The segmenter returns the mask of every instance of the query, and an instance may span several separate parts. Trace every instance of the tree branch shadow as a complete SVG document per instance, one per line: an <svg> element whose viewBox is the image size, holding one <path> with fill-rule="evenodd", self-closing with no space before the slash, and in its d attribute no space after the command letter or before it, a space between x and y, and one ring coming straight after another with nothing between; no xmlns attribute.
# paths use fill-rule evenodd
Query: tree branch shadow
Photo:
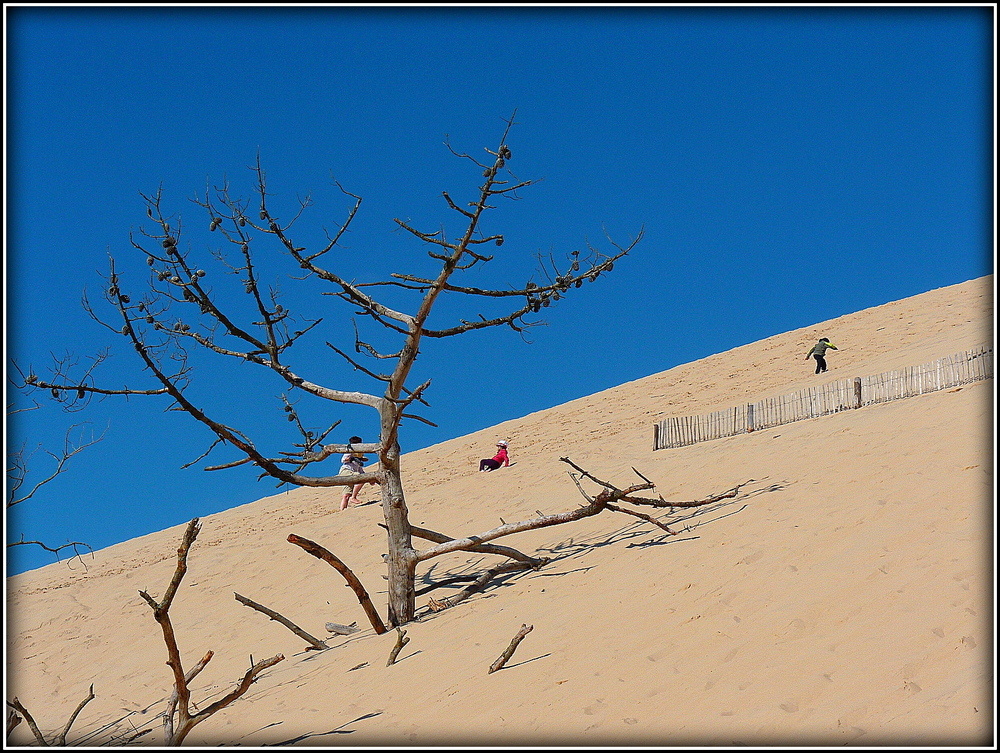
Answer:
<svg viewBox="0 0 1000 753"><path fill-rule="evenodd" d="M551 656L551 652L543 654L512 664L507 664L499 670L502 671L524 665L531 662L544 658Z"/></svg>
<svg viewBox="0 0 1000 753"><path fill-rule="evenodd" d="M303 734L280 742L261 745L261 747L270 747L291 745L308 739L330 735L341 735L353 733L356 730L347 730L341 729L345 726L381 715L384 712L376 711L361 716L345 723L327 732L312 732Z"/></svg>
<svg viewBox="0 0 1000 753"><path fill-rule="evenodd" d="M499 589L521 578L535 578L554 577L589 571L594 566L583 566L552 573L552 565L583 557L603 547L624 543L626 548L647 547L696 541L700 535L680 536L743 511L748 507L748 499L785 488L785 483L773 483L718 502L700 507L666 507L657 519L677 532L673 534L650 528L648 523L637 519L614 531L596 533L579 538L572 537L547 547L538 548L534 556L548 556L549 562L539 570L533 568L497 575L476 594L480 598L490 598ZM424 585L416 593L421 596L434 590L475 580L487 559L480 556L442 574L440 580L434 580L439 565L433 565L419 578ZM427 611L416 616L417 621L423 621L436 615L437 611Z"/></svg>

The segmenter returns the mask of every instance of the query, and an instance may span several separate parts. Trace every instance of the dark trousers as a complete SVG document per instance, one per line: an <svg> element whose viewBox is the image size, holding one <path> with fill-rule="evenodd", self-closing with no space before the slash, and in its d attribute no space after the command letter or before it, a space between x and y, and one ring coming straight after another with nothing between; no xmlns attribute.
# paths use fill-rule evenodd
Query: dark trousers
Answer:
<svg viewBox="0 0 1000 753"><path fill-rule="evenodd" d="M816 374L827 371L827 365L824 356L817 354L813 354L816 361Z"/></svg>
<svg viewBox="0 0 1000 753"><path fill-rule="evenodd" d="M495 470L502 466L500 462L491 458L481 460L480 467L480 471L487 470Z"/></svg>

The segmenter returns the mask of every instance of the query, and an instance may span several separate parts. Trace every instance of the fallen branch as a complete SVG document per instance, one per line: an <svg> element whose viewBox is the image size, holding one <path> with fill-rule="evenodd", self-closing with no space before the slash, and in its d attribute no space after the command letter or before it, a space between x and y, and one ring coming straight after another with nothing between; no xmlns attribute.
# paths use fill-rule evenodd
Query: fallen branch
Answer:
<svg viewBox="0 0 1000 753"><path fill-rule="evenodd" d="M40 732L33 718L27 710L19 701L16 696L12 701L8 701L7 705L17 711L24 719L27 723L39 745L44 746L49 745ZM10 728L16 725L16 721Z"/></svg>
<svg viewBox="0 0 1000 753"><path fill-rule="evenodd" d="M91 684L89 690L88 696L81 701L69 718L62 732L56 737L55 744L59 746L66 746L66 737L72 725L86 704L95 698L93 690L93 684Z"/></svg>
<svg viewBox="0 0 1000 753"><path fill-rule="evenodd" d="M290 631L310 644L309 650L324 650L330 648L323 641L312 636L303 630L286 618L277 612L255 602L237 593L234 593L236 600L243 604L256 610L266 615L272 620L276 621L288 628Z"/></svg>
<svg viewBox="0 0 1000 753"><path fill-rule="evenodd" d="M528 564L520 562L506 562L479 574L471 584L455 595L439 600L431 599L429 605L431 611L437 612L454 606L480 590L491 580L499 574L521 570L530 569Z"/></svg>
<svg viewBox="0 0 1000 753"><path fill-rule="evenodd" d="M753 479L743 482L724 492L701 500L687 501L669 501L665 500L661 497L655 500L646 498L626 497L622 500L634 504L673 508L690 508L708 505L726 499L730 499L736 497L740 488L752 482Z"/></svg>
<svg viewBox="0 0 1000 753"><path fill-rule="evenodd" d="M501 669L511 657L519 644L527 634L533 629L532 625L522 624L521 628L513 638L510 644L500 657L490 666L488 673L492 673Z"/></svg>
<svg viewBox="0 0 1000 753"><path fill-rule="evenodd" d="M6 736L8 737L13 729L19 724L20 724L23 718L13 709L8 709L8 712L6 726Z"/></svg>
<svg viewBox="0 0 1000 753"><path fill-rule="evenodd" d="M396 643L390 653L386 666L390 666L394 664L398 655L402 649L410 640L406 635L406 631L396 627L397 635Z"/></svg>
<svg viewBox="0 0 1000 753"><path fill-rule="evenodd" d="M376 633L384 634L387 630L364 587L352 571L338 558L319 544L293 534L289 534L288 541L302 548L310 554L328 563L341 573L358 598Z"/></svg>
<svg viewBox="0 0 1000 753"><path fill-rule="evenodd" d="M546 564L549 558L534 558L510 547L490 544L478 544L468 548L468 551L504 556L536 567ZM454 540L453 537L423 528L410 524L411 535L436 543L443 543ZM538 513L539 517L543 517L542 513ZM384 528L385 524L378 524Z"/></svg>
<svg viewBox="0 0 1000 753"><path fill-rule="evenodd" d="M458 551L474 551L490 540L517 533L575 521L598 514L605 509L607 502L615 498L612 493L606 497L603 492L586 506L582 506L570 511L548 515L538 518L511 523L507 523L483 533L458 539L450 539L428 549L416 553L415 559L418 563L440 555Z"/></svg>

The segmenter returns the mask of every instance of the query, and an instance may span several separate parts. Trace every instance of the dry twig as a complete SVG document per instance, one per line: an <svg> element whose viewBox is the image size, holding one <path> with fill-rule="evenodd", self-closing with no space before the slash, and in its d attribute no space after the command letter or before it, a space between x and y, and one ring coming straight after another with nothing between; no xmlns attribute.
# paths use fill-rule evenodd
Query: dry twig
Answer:
<svg viewBox="0 0 1000 753"><path fill-rule="evenodd" d="M12 701L8 701L7 704L22 716L27 723L39 745L44 746L48 746L48 742L44 738L38 728L33 718L24 706L20 702L16 696ZM12 729L17 723L16 721L10 728Z"/></svg>
<svg viewBox="0 0 1000 753"><path fill-rule="evenodd" d="M95 698L92 683L89 688L88 696L81 701L69 718L64 728L55 740L55 744L59 746L66 746L66 738L72 725L86 704Z"/></svg>
<svg viewBox="0 0 1000 753"><path fill-rule="evenodd" d="M496 661L489 668L488 673L492 673L501 669L511 657L519 644L527 634L533 629L532 625L522 624L521 628L513 638L510 644Z"/></svg>
<svg viewBox="0 0 1000 753"><path fill-rule="evenodd" d="M396 627L397 637L396 642L390 653L386 666L390 666L394 664L398 655L402 649L410 640L406 635L406 631Z"/></svg>

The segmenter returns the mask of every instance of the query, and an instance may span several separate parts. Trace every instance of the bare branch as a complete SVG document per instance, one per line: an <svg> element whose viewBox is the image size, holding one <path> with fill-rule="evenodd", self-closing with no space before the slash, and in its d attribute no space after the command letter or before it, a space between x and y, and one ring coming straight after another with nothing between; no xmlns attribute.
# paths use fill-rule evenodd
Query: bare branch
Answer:
<svg viewBox="0 0 1000 753"><path fill-rule="evenodd" d="M204 708L178 729L174 744L179 745L194 726L220 710L226 707L246 693L250 686L262 671L284 660L284 656L280 653L270 658L259 661L250 668L239 682L236 687L219 700Z"/></svg>
<svg viewBox="0 0 1000 753"><path fill-rule="evenodd" d="M235 599L243 604L256 610L268 616L271 620L276 621L283 625L296 635L306 641L312 650L324 650L329 648L326 643L312 636L303 630L279 613L234 592Z"/></svg>
<svg viewBox="0 0 1000 753"><path fill-rule="evenodd" d="M672 530L665 524L649 515L625 508L609 503L606 508L613 511L619 512L639 518L657 526L671 535L677 535L677 532Z"/></svg>
<svg viewBox="0 0 1000 753"><path fill-rule="evenodd" d="M21 715L27 723L39 745L44 746L50 745L44 738L37 726L36 722L28 711L20 702L16 696L12 701L8 701L7 704ZM17 726L15 721L13 726Z"/></svg>
<svg viewBox="0 0 1000 753"><path fill-rule="evenodd" d="M290 534L287 538L289 542L301 547L307 552L331 565L343 576L358 598L376 633L381 634L386 632L386 628L363 586L352 571L338 558L319 544L294 534Z"/></svg>
<svg viewBox="0 0 1000 753"><path fill-rule="evenodd" d="M177 563L174 574L162 599L158 604L146 591L139 591L140 595L153 609L154 617L161 627L168 654L167 665L171 668L174 678L174 690L168 702L167 717L164 724L167 745L180 745L194 726L200 723L244 694L260 672L284 659L281 654L253 665L234 689L224 697L193 715L190 712L190 680L200 672L214 655L209 651L190 672L184 673L180 655L169 614L169 609L181 581L187 570L187 555L200 530L200 523L197 517L189 522L177 552ZM174 726L175 707L177 718L176 730Z"/></svg>
<svg viewBox="0 0 1000 753"><path fill-rule="evenodd" d="M73 541L56 547L51 547L43 542L35 540L28 541L23 539L23 534L20 540L13 542L8 542L6 546L9 547L24 545L36 545L47 551L54 553L58 556L59 552L63 549L72 547L74 552L74 558L79 557L83 563L81 552L76 547L85 547L93 554L92 548L87 543Z"/></svg>
<svg viewBox="0 0 1000 753"><path fill-rule="evenodd" d="M730 499L736 497L741 487L753 482L753 478L743 482L724 492L700 500L688 501L669 501L665 500L661 497L657 499L639 498L632 496L622 497L623 501L629 502L634 504L658 507L675 508L689 508L705 506L726 499Z"/></svg>
<svg viewBox="0 0 1000 753"><path fill-rule="evenodd" d="M533 567L540 567L548 562L549 558L534 558L510 547L488 544L479 544L468 547L468 551L504 556ZM413 535L423 539L437 543L443 543L454 540L454 538L422 527L415 526L411 524L410 529Z"/></svg>
<svg viewBox="0 0 1000 753"><path fill-rule="evenodd" d="M58 454L46 450L46 454L56 460L56 466L49 476L35 484L29 493L22 496L16 496L28 473L27 459L24 455L23 449L8 456L9 465L7 471L8 479L12 482L8 489L7 509L31 498L41 487L50 482L64 471L69 460L84 449L101 441L104 437L104 433L95 439L80 443L74 443L71 438L72 432L81 425L77 424L72 426L67 430L62 451Z"/></svg>
<svg viewBox="0 0 1000 753"><path fill-rule="evenodd" d="M66 738L72 725L87 703L95 698L93 687L91 683L89 690L88 696L81 701L69 718L61 733L56 737L55 744L59 746L66 746Z"/></svg>
<svg viewBox="0 0 1000 753"><path fill-rule="evenodd" d="M392 666L395 662L402 648L410 641L409 637L406 637L406 631L396 627L397 639L395 644L389 655L386 666Z"/></svg>
<svg viewBox="0 0 1000 753"><path fill-rule="evenodd" d="M505 524L477 535L448 540L428 549L415 553L418 562L452 552L466 550L497 538L521 532L570 522L595 515L603 510L608 499L599 496L588 505L579 507L571 511L544 516L514 523Z"/></svg>
<svg viewBox="0 0 1000 753"><path fill-rule="evenodd" d="M518 646L525 636L533 629L532 625L522 624L521 628L517 632L509 645L502 654L490 667L488 673L492 673L501 669L511 657Z"/></svg>
<svg viewBox="0 0 1000 753"><path fill-rule="evenodd" d="M176 686L172 690L163 719L164 736L167 741L172 740L174 735L174 727L176 708L178 697L178 690ZM189 686L190 682L200 673L214 656L214 651L208 651L197 664L185 674L185 684Z"/></svg>
<svg viewBox="0 0 1000 753"><path fill-rule="evenodd" d="M452 607L483 589L493 578L500 574L530 569L531 565L524 562L506 562L489 569L475 578L471 584L455 595L439 600L431 598L427 607L432 611L437 612Z"/></svg>

